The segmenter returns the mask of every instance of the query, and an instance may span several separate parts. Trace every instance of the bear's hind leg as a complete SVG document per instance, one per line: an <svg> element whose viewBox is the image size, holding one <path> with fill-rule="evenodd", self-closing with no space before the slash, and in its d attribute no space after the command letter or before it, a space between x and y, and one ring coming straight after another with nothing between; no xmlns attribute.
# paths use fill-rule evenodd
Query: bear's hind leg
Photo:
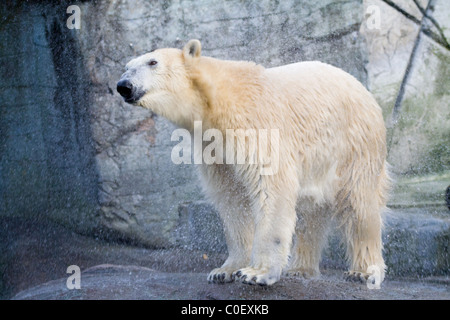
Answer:
<svg viewBox="0 0 450 320"><path fill-rule="evenodd" d="M382 254L383 245L382 244L382 225L381 212L384 206L380 205L376 197L376 193L372 193L369 197L361 197L349 202L351 203L347 210L338 216L347 247L347 257L350 263L350 269L346 274L346 280L366 282L366 280L383 282L386 268ZM350 198L356 198L354 190ZM378 276L378 279L373 278Z"/></svg>
<svg viewBox="0 0 450 320"><path fill-rule="evenodd" d="M302 199L298 201L297 210L299 218L297 222L293 246L291 252L291 256L287 268L286 275L291 276L301 276L305 278L310 278L320 275L319 266L322 250L326 242L330 223L332 216L330 205L323 204L319 205L314 203L311 199Z"/></svg>

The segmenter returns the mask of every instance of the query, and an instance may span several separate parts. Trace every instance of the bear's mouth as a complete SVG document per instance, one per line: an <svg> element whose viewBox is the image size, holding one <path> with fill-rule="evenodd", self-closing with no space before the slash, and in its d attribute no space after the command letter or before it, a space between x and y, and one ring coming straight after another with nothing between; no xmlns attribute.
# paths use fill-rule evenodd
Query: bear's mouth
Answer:
<svg viewBox="0 0 450 320"><path fill-rule="evenodd" d="M124 97L124 101L131 104L135 104L144 96L145 92L138 90L136 90L129 96Z"/></svg>
<svg viewBox="0 0 450 320"><path fill-rule="evenodd" d="M138 99L137 99L133 97L125 98L124 96L124 101L131 104L135 103Z"/></svg>
<svg viewBox="0 0 450 320"><path fill-rule="evenodd" d="M136 102L146 93L135 86L134 86L130 80L126 79L121 79L117 84L117 90L122 97L123 97L125 102L132 104L136 103Z"/></svg>

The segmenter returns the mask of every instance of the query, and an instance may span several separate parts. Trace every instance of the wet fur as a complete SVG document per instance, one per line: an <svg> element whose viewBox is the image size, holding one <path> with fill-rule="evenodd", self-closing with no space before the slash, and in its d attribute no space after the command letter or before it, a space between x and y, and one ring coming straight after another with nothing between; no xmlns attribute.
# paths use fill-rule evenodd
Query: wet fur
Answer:
<svg viewBox="0 0 450 320"><path fill-rule="evenodd" d="M280 129L280 142L278 146L271 146L272 150L279 149L280 161L278 174L265 176L259 174L260 165L199 165L199 173L205 192L218 210L224 224L229 256L221 267L213 270L207 278L212 282L228 282L237 278L246 283L268 285L275 283L283 272L294 275L313 276L318 274L321 253L331 221L335 219L344 236L351 271L365 273L368 267L374 265L380 268L383 278L385 269L382 253L381 231L382 227L381 213L385 208L389 185L386 158L386 134L381 109L370 93L351 75L335 67L319 62L304 62L268 69L251 62L227 61L201 56L201 43L195 40L189 42L183 50L161 49L152 53L167 71L156 74L157 84L137 103L164 116L182 127L192 130L195 119L202 121L204 130L211 128L222 130L225 136L225 129ZM248 150L249 156L258 150Z"/></svg>

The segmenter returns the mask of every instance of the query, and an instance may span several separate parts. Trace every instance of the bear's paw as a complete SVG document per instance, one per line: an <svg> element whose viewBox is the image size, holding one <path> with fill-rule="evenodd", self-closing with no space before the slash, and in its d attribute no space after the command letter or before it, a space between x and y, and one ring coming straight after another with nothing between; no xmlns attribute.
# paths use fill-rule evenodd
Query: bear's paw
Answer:
<svg viewBox="0 0 450 320"><path fill-rule="evenodd" d="M289 277L302 277L306 279L316 278L316 277L320 276L320 271L316 270L318 269L310 268L298 268L294 269L291 269L286 271L284 274Z"/></svg>
<svg viewBox="0 0 450 320"><path fill-rule="evenodd" d="M211 271L208 276L207 279L209 283L225 283L232 282L234 281L233 272L236 269L225 268L227 267L222 267L220 268L216 268Z"/></svg>
<svg viewBox="0 0 450 320"><path fill-rule="evenodd" d="M272 285L280 279L280 275L273 272L270 272L266 269L257 269L250 267L240 269L233 273L233 277L238 280L245 284L265 286Z"/></svg>
<svg viewBox="0 0 450 320"><path fill-rule="evenodd" d="M344 272L344 278L346 281L353 282L359 282L364 284L367 283L368 280L371 275L371 274L359 271L355 271L351 270L351 271Z"/></svg>

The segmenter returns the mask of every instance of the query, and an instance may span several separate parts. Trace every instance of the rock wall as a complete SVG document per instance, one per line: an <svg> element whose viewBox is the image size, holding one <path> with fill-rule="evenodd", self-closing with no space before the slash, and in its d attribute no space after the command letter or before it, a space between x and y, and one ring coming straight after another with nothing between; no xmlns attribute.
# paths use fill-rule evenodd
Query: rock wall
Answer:
<svg viewBox="0 0 450 320"><path fill-rule="evenodd" d="M366 37L369 60L367 66L369 87L383 108L389 131L388 141L389 153L389 160L395 173L404 175L431 174L450 171L450 109L449 105L450 71L450 6L446 0L394 0L364 0L365 7L374 6L379 8L380 29L368 29L366 24L362 24L361 33Z"/></svg>
<svg viewBox="0 0 450 320"><path fill-rule="evenodd" d="M86 68L80 58L83 54L74 32L65 27L65 8L34 2L8 1L0 5L1 26L0 30L0 215L17 216L25 216L35 220L50 218L84 232L93 232L98 226L98 220L95 213L98 208L98 175L96 169L89 110L91 106L91 89Z"/></svg>
<svg viewBox="0 0 450 320"><path fill-rule="evenodd" d="M149 246L169 246L176 243L179 203L202 199L192 166L175 166L170 162L172 124L148 111L125 104L115 91L116 83L126 63L133 57L158 47L182 47L189 38L199 38L203 44L203 54L219 58L252 60L269 67L302 60L319 59L340 66L366 83L364 42L358 31L363 15L361 2L315 1L129 1L77 2L81 10L81 29L68 29L66 25L68 1L27 2L11 1L1 5L3 21L1 32L2 85L1 132L1 215L28 215L38 218L51 218L85 233L111 234Z"/></svg>
<svg viewBox="0 0 450 320"><path fill-rule="evenodd" d="M172 246L178 242L179 204L202 199L192 166L175 166L170 160L172 124L146 110L125 104L114 89L126 62L133 57L159 47L182 47L189 38L199 38L203 44L203 54L219 58L252 60L268 67L304 60L321 60L338 66L354 75L371 89L382 106L390 128L390 161L397 173L449 171L448 60L448 6L445 0L434 0L434 5L427 8L427 1L385 0L347 1L326 0L318 1L188 1L101 0L73 3L69 1L10 1L1 3L0 48L0 103L0 217L22 215L35 219L51 219L84 233L102 236L113 236L154 247ZM81 29L66 28L67 6L77 4L81 10ZM365 13L370 4L380 8L381 28L367 29ZM396 104L396 121L392 121L393 108Z"/></svg>

